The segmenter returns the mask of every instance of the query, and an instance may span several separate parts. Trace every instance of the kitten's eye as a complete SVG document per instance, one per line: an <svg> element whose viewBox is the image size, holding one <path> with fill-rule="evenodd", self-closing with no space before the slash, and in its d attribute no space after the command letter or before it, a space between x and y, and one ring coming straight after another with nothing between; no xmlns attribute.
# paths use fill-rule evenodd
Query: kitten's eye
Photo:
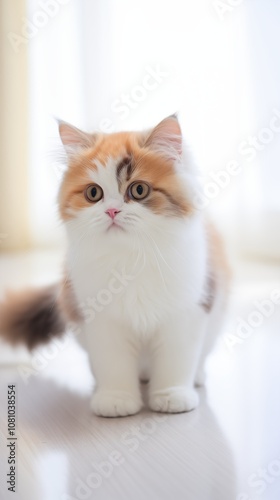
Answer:
<svg viewBox="0 0 280 500"><path fill-rule="evenodd" d="M147 184L143 182L136 182L132 184L131 184L128 189L129 194L131 197L132 198L136 200L141 200L145 198L149 195L150 191L150 186Z"/></svg>
<svg viewBox="0 0 280 500"><path fill-rule="evenodd" d="M90 202L97 202L101 200L103 196L103 192L102 188L98 185L89 185L84 192L85 198Z"/></svg>

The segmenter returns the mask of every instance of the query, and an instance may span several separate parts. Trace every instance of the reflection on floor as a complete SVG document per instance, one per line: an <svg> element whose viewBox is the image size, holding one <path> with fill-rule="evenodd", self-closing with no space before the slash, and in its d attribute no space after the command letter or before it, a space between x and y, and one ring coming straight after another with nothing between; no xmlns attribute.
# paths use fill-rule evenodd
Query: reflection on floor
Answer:
<svg viewBox="0 0 280 500"><path fill-rule="evenodd" d="M206 388L200 390L201 403L198 409L188 414L170 415L159 415L144 409L139 415L120 419L104 419L93 416L89 410L89 399L93 383L86 355L69 335L59 342L37 352L31 357L23 350L13 351L1 344L0 401L1 446L0 455L0 498L6 500L12 495L7 490L7 384L16 384L17 400L17 493L12 497L19 500L137 499L216 500L279 500L280 496L280 364L279 360L280 344L280 305L272 302L280 288L280 270L277 266L251 263L238 265L232 290L231 305L223 334L208 362ZM57 253L48 252L0 257L1 288L46 283L57 279L61 258Z"/></svg>

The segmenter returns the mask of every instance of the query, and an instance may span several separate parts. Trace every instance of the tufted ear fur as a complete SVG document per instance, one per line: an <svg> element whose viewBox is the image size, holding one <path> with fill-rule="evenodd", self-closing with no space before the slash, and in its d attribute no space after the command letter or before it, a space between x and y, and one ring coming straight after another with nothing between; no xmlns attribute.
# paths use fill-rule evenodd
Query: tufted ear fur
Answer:
<svg viewBox="0 0 280 500"><path fill-rule="evenodd" d="M97 134L89 134L82 131L66 122L58 120L59 127L59 131L61 140L64 146L67 151L70 149L72 151L79 148L85 148L92 147L96 140Z"/></svg>
<svg viewBox="0 0 280 500"><path fill-rule="evenodd" d="M176 115L171 115L160 122L152 131L146 140L145 146L150 148L158 152L171 159L175 160L181 157L182 151L182 134L180 126L178 119Z"/></svg>

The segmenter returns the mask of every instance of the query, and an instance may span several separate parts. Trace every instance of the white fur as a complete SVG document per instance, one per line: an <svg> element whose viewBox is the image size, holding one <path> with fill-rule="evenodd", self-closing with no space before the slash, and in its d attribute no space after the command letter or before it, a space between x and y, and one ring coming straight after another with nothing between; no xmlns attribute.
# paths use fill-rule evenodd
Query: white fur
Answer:
<svg viewBox="0 0 280 500"><path fill-rule="evenodd" d="M196 373L198 368L198 383L201 383L205 354L202 349L207 325L211 316L204 311L200 304L204 293L207 277L207 247L201 214L195 214L185 219L157 215L140 203L125 203L118 189L116 169L109 158L107 167L97 164L97 170L88 170L89 182L97 182L104 189L104 199L76 213L76 217L67 223L68 244L67 264L78 303L84 315L83 331L80 341L87 348L96 382L96 388L92 400L92 409L97 415L116 416L135 414L142 406L139 384L139 378L143 355L149 361L148 372L143 375L149 378L149 405L154 411L177 412L193 410L198 403L198 396L194 388ZM112 221L105 212L109 207L121 210L116 219L121 227L110 227ZM186 186L186 196L191 185L192 173L178 172ZM217 316L217 309L217 305L213 310Z"/></svg>

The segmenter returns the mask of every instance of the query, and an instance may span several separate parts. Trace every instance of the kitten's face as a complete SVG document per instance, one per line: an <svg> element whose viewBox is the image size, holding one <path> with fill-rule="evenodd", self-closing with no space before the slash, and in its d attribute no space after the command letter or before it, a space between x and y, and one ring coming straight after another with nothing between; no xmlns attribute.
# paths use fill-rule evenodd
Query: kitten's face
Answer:
<svg viewBox="0 0 280 500"><path fill-rule="evenodd" d="M144 230L150 225L155 225L161 218L183 218L189 215L192 210L181 175L178 174L176 163L180 160L181 148L181 133L177 118L171 117L163 121L149 134L133 133L118 133L107 135L86 135L64 123L60 125L61 138L67 149L71 146L72 152L69 157L69 166L62 183L60 194L60 213L64 221L72 219L80 221L82 227L86 226L94 232L107 234L128 233L134 230Z"/></svg>

